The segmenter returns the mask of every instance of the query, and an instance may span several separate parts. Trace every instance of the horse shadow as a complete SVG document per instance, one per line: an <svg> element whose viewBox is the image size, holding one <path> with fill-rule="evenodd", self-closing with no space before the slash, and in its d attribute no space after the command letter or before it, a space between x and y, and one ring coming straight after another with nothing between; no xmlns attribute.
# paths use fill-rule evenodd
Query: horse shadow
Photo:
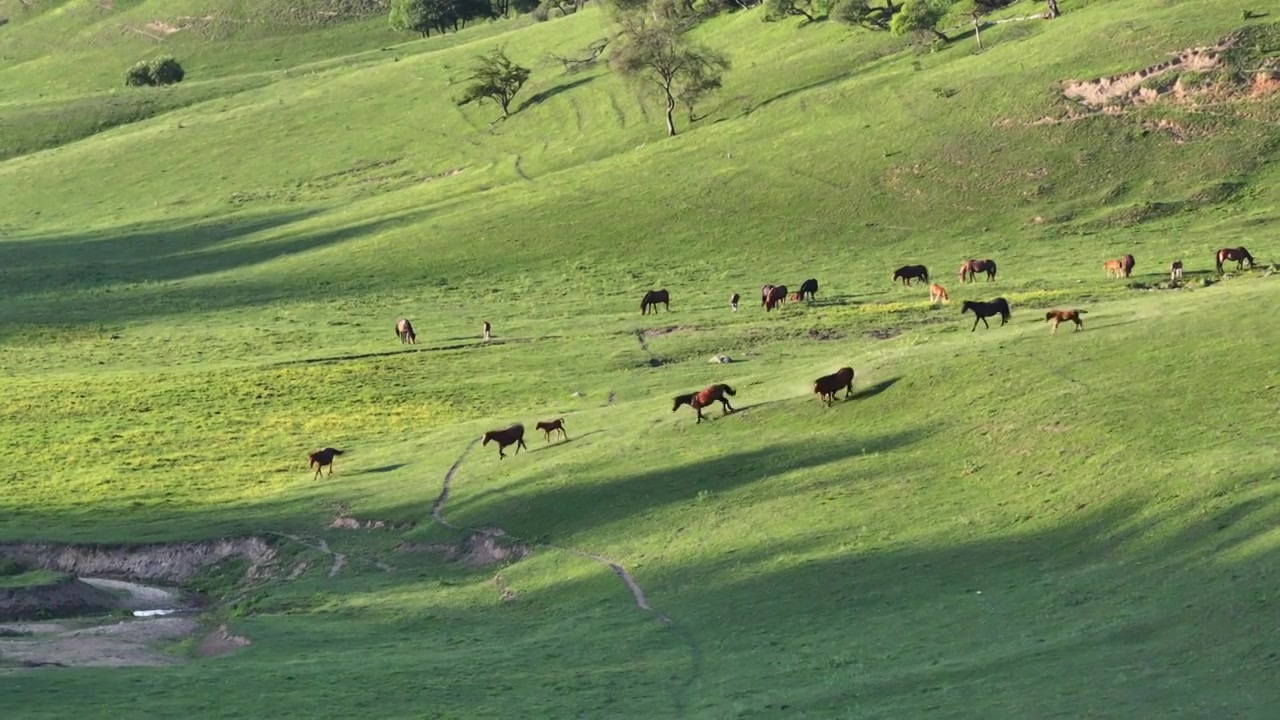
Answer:
<svg viewBox="0 0 1280 720"><path fill-rule="evenodd" d="M897 383L902 378L894 377L875 384L864 389L857 391L851 395L849 399L858 400L874 397L885 391Z"/></svg>
<svg viewBox="0 0 1280 720"><path fill-rule="evenodd" d="M527 450L529 454L562 446L590 436L596 434L606 432L602 429L597 429L565 439L544 444L535 448Z"/></svg>
<svg viewBox="0 0 1280 720"><path fill-rule="evenodd" d="M391 472L399 469L405 467L408 463L395 463L387 465L368 469L355 473L351 473L354 475L370 474Z"/></svg>

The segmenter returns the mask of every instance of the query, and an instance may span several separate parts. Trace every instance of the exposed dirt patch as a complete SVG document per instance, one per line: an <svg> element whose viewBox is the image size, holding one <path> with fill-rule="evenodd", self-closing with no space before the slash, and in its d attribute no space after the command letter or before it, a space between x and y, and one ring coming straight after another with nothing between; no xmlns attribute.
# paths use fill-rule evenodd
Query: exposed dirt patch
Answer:
<svg viewBox="0 0 1280 720"><path fill-rule="evenodd" d="M344 514L334 518L330 525L331 528L352 530L367 529L401 530L415 527L416 523L412 521L387 521L374 519L370 520L361 520Z"/></svg>
<svg viewBox="0 0 1280 720"><path fill-rule="evenodd" d="M1280 70L1267 70L1255 73L1252 79L1249 94L1251 98L1260 98L1280 91Z"/></svg>
<svg viewBox="0 0 1280 720"><path fill-rule="evenodd" d="M866 332L865 336L875 339L886 340L901 335L903 331L902 328L890 327L888 328L880 328Z"/></svg>
<svg viewBox="0 0 1280 720"><path fill-rule="evenodd" d="M501 528L490 527L471 532L459 544L442 544L402 543L397 549L406 552L427 552L441 555L449 560L459 562L472 567L482 567L521 559L532 552L532 548L524 544L497 541L506 534Z"/></svg>
<svg viewBox="0 0 1280 720"><path fill-rule="evenodd" d="M241 558L249 562L248 577L257 577L276 559L276 552L265 540L255 537L200 542L130 546L83 546L34 543L0 545L0 556L28 566L59 571L78 576L122 577L136 580L181 582L189 579L203 568L234 558Z"/></svg>
<svg viewBox="0 0 1280 720"><path fill-rule="evenodd" d="M1077 101L1094 110L1100 110L1121 101L1136 102L1149 102L1174 89L1172 85L1162 92L1160 86L1153 86L1149 80L1178 71L1204 72L1222 67L1222 53L1235 42L1230 38L1215 46L1184 50L1174 55L1170 60L1132 72L1086 81L1071 81L1065 85L1062 92L1066 98Z"/></svg>
<svg viewBox="0 0 1280 720"><path fill-rule="evenodd" d="M844 333L839 330L832 328L814 328L807 331L807 337L811 340L820 341L837 340L844 337Z"/></svg>
<svg viewBox="0 0 1280 720"><path fill-rule="evenodd" d="M169 36L186 28L178 27L159 20L154 20L142 26L147 30L157 35L164 36Z"/></svg>
<svg viewBox="0 0 1280 720"><path fill-rule="evenodd" d="M16 639L0 638L0 659L6 664L28 667L55 666L166 666L182 663L181 658L154 650L149 647L153 643L178 640L194 633L200 627L194 619L180 617L166 617L152 619L127 621L114 624L75 630L64 630L62 625L34 624L23 627L33 630L29 637Z"/></svg>
<svg viewBox="0 0 1280 720"><path fill-rule="evenodd" d="M230 633L227 627L224 623L208 634L196 649L196 654L200 657L215 657L229 653L239 648L252 644L248 638Z"/></svg>
<svg viewBox="0 0 1280 720"><path fill-rule="evenodd" d="M117 600L117 607L128 610L177 609L184 604L177 591L164 588L146 586L124 581L98 578L81 578L81 582L112 594Z"/></svg>
<svg viewBox="0 0 1280 720"><path fill-rule="evenodd" d="M25 620L66 617L107 612L120 606L116 595L75 578L69 577L51 584L10 588L0 588L0 620Z"/></svg>

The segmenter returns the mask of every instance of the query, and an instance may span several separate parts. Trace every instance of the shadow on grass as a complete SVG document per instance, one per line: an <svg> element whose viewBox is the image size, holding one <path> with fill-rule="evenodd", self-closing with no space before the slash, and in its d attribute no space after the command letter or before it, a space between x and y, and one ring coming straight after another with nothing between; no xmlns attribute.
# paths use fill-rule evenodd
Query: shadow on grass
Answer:
<svg viewBox="0 0 1280 720"><path fill-rule="evenodd" d="M553 435L553 440L549 443L544 440L544 444L529 450L530 453L539 452L545 450L549 450L564 446L577 441L584 439L593 435L605 432L603 429L597 429L584 433L568 437L567 439L555 440Z"/></svg>
<svg viewBox="0 0 1280 720"><path fill-rule="evenodd" d="M552 87L534 94L527 99L519 106L518 111L522 111L528 108L541 104L562 93L569 91L587 84L596 79L598 75L585 77Z"/></svg>

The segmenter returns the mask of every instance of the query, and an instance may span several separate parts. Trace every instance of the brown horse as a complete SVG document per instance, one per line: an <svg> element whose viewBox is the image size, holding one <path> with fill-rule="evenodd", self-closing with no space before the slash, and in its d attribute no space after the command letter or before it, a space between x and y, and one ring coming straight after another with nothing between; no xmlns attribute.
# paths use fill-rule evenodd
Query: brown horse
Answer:
<svg viewBox="0 0 1280 720"><path fill-rule="evenodd" d="M567 434L565 430L563 418L559 418L551 421L540 421L535 424L536 429L544 431L545 440L550 441L551 433L558 431L567 441Z"/></svg>
<svg viewBox="0 0 1280 720"><path fill-rule="evenodd" d="M1177 260L1172 263L1170 269L1170 274L1171 282L1175 282L1182 279L1183 275L1183 264L1181 260Z"/></svg>
<svg viewBox="0 0 1280 720"><path fill-rule="evenodd" d="M645 315L650 309L656 313L656 306L660 303L664 305L669 313L669 292L665 289L649 290L642 299L641 304L642 315Z"/></svg>
<svg viewBox="0 0 1280 720"><path fill-rule="evenodd" d="M1085 314L1087 311L1075 309L1069 310L1054 310L1046 313L1046 322L1051 322L1051 335L1056 335L1059 323L1071 321L1076 325L1075 331L1083 330L1083 323L1080 315Z"/></svg>
<svg viewBox="0 0 1280 720"><path fill-rule="evenodd" d="M781 306L785 301L788 295L788 291L785 285L772 286L766 298L764 303L766 311L770 311L775 307Z"/></svg>
<svg viewBox="0 0 1280 720"><path fill-rule="evenodd" d="M344 454L344 451L329 447L317 451L309 454L309 467L314 467L316 471L313 480L320 477L322 469L327 466L330 469L328 475L331 476L333 472L333 465L335 457Z"/></svg>
<svg viewBox="0 0 1280 720"><path fill-rule="evenodd" d="M797 302L801 301L802 297L800 293L796 292L797 293L792 293L789 297L789 301L793 302Z"/></svg>
<svg viewBox="0 0 1280 720"><path fill-rule="evenodd" d="M800 287L799 291L800 299L812 301L816 299L816 293L819 288L818 282L816 278L809 278L804 281Z"/></svg>
<svg viewBox="0 0 1280 720"><path fill-rule="evenodd" d="M910 286L911 280L916 279L925 282L929 282L928 270L926 266L920 265L909 265L898 268L893 275L893 281L902 280L905 286Z"/></svg>
<svg viewBox="0 0 1280 720"><path fill-rule="evenodd" d="M1130 278L1131 276L1132 270L1135 265L1135 258L1130 254L1126 254L1121 259L1123 275L1124 278Z"/></svg>
<svg viewBox="0 0 1280 720"><path fill-rule="evenodd" d="M730 301L731 308L733 312L737 312L739 308L740 296L737 292L732 294Z"/></svg>
<svg viewBox="0 0 1280 720"><path fill-rule="evenodd" d="M761 292L762 307L768 306L768 299L775 286L771 284L762 285Z"/></svg>
<svg viewBox="0 0 1280 720"><path fill-rule="evenodd" d="M1237 270L1243 270L1245 260L1249 263L1249 266L1252 270L1254 259L1244 246L1236 248L1223 248L1217 251L1215 258L1217 273L1222 275L1224 261L1237 261Z"/></svg>
<svg viewBox="0 0 1280 720"><path fill-rule="evenodd" d="M988 281L994 280L997 273L997 267L995 261L990 259L983 259L979 260L971 259L964 262L961 267L959 273L959 277L963 283L971 280L976 282L976 273L986 273Z"/></svg>
<svg viewBox="0 0 1280 720"><path fill-rule="evenodd" d="M397 321L395 331L397 336L401 340L402 344L416 344L416 335L410 321L406 318L402 318Z"/></svg>
<svg viewBox="0 0 1280 720"><path fill-rule="evenodd" d="M503 429L488 431L482 435L482 445L486 445L492 440L496 442L498 446L500 458L505 458L504 448L512 444L516 444L516 455L521 448L528 449L523 440L524 428L522 424L517 423Z"/></svg>
<svg viewBox="0 0 1280 720"><path fill-rule="evenodd" d="M1104 269L1107 273L1109 277L1113 277L1120 278L1123 272L1123 262L1118 259L1104 261Z"/></svg>
<svg viewBox="0 0 1280 720"><path fill-rule="evenodd" d="M726 396L733 396L737 393L732 387L726 384L714 384L698 392L676 396L674 399L672 412L676 412L682 405L689 405L697 412L697 424L703 420L702 408L707 407L712 403L718 401L722 404L723 414L727 414L734 411Z"/></svg>
<svg viewBox="0 0 1280 720"><path fill-rule="evenodd" d="M489 342L491 339L491 324L487 321L482 321L482 337L485 342Z"/></svg>
<svg viewBox="0 0 1280 720"><path fill-rule="evenodd" d="M1001 326L1007 323L1011 314L1007 300L1003 297L988 302L964 301L962 308L962 314L972 311L975 316L975 322L971 332L976 330L976 325L980 321L989 329L986 318L999 314L1002 319Z"/></svg>
<svg viewBox="0 0 1280 720"><path fill-rule="evenodd" d="M819 400L829 406L833 403L836 394L841 388L846 390L845 400L850 398L855 377L855 371L850 367L842 367L836 373L821 377L814 381L813 392L819 396Z"/></svg>
<svg viewBox="0 0 1280 720"><path fill-rule="evenodd" d="M934 303L940 302L945 303L949 303L949 295L944 287L935 283L930 285L930 301Z"/></svg>

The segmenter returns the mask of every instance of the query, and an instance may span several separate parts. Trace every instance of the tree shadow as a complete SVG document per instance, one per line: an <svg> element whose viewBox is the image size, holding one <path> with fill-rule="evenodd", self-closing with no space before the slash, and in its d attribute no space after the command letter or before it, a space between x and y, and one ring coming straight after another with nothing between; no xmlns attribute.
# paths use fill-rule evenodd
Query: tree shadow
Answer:
<svg viewBox="0 0 1280 720"><path fill-rule="evenodd" d="M395 463L374 468L367 469L351 474L355 475L368 474L376 474L392 472L401 468L405 467L408 463Z"/></svg>
<svg viewBox="0 0 1280 720"><path fill-rule="evenodd" d="M569 91L587 84L595 80L599 75L594 75L581 78L543 90L527 98L519 107L517 112L522 111L528 108L541 104L562 93Z"/></svg>

